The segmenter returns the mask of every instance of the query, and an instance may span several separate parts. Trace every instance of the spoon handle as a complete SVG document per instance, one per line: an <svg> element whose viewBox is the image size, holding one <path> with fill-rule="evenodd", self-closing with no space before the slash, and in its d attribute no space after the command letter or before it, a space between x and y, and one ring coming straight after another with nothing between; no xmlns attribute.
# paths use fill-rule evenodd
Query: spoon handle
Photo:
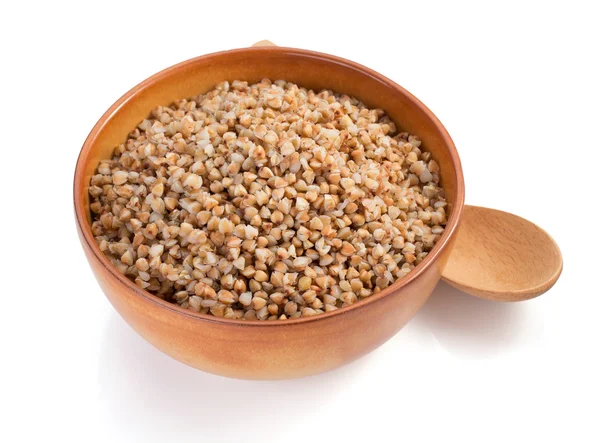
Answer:
<svg viewBox="0 0 600 443"><path fill-rule="evenodd" d="M522 301L541 295L554 285L562 271L562 258L559 248L550 235L533 223L515 215L501 211L481 207L465 205L460 224L450 257L441 276L448 283L465 292L478 297L501 301Z"/></svg>

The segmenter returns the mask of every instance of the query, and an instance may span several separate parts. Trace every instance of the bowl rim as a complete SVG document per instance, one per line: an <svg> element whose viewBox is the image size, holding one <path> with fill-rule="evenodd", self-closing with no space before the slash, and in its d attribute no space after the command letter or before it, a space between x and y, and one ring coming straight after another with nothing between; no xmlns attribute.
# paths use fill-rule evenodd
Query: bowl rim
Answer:
<svg viewBox="0 0 600 443"><path fill-rule="evenodd" d="M338 317L377 302L394 292L410 284L426 272L448 246L452 238L456 234L464 206L465 185L460 159L454 143L446 129L432 111L407 90L383 75L361 64L336 56L309 50L276 46L264 46L234 49L216 52L192 58L176 64L160 71L136 85L118 99L102 116L94 126L87 137L78 156L74 176L74 208L77 228L82 242L91 252L96 261L127 290L131 291L139 297L161 308L167 309L175 314L200 321L234 326L255 327L270 327L298 325ZM194 312L166 301L139 287L116 269L100 249L94 238L87 220L87 210L81 202L80 196L82 192L87 192L87 186L83 181L85 162L99 135L106 125L123 106L142 92L164 78L195 63L242 53L260 53L262 52L275 53L309 59L317 59L327 63L341 65L365 75L398 91L413 105L421 110L434 125L439 132L449 152L457 185L456 198L443 233L440 239L424 260L406 275L383 290L355 304L313 316L271 321L232 319Z"/></svg>

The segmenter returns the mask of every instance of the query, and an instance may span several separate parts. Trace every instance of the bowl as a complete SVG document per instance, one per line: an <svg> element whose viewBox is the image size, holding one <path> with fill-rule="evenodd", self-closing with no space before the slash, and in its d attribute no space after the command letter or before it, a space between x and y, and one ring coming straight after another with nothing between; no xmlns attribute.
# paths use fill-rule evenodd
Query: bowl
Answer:
<svg viewBox="0 0 600 443"><path fill-rule="evenodd" d="M229 377L249 379L285 379L311 375L330 370L352 361L375 349L393 336L409 321L428 298L437 284L451 252L464 204L464 181L458 153L447 131L431 111L402 87L375 71L339 57L307 50L279 47L254 47L215 53L191 59L159 72L133 88L112 105L98 121L85 141L77 162L74 180L74 203L77 229L86 257L105 295L124 320L145 339L161 351L184 363L204 371ZM429 255L411 272L384 290L356 304L315 316L288 320L260 321L231 320L193 312L167 302L138 287L118 271L100 250L91 232L88 187L91 177L100 160L110 158L115 147L125 141L129 132L157 106L170 104L175 100L205 92L221 81L243 80L257 82L266 77L272 79L284 79L312 89L330 89L356 97L372 108L382 108L401 130L418 135L441 169L441 180L451 209L444 233Z"/></svg>

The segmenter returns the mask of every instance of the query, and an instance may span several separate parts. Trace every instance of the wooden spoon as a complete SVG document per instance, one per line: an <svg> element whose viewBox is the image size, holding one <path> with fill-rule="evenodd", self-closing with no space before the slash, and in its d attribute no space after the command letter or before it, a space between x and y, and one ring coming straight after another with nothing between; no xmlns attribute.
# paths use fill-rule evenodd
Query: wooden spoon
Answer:
<svg viewBox="0 0 600 443"><path fill-rule="evenodd" d="M482 298L501 301L520 301L530 299L542 294L552 287L562 272L562 257L558 246L548 234L536 225L522 218L509 213L487 208L465 205L456 239L449 259L442 275L445 281L466 293ZM252 46L277 46L268 40L262 40Z"/></svg>
<svg viewBox="0 0 600 443"><path fill-rule="evenodd" d="M553 286L562 272L562 257L558 246L548 234L536 225L518 216L497 210L474 206L465 205L451 256L443 272L443 280L463 291L477 297L501 301L522 301L541 295Z"/></svg>

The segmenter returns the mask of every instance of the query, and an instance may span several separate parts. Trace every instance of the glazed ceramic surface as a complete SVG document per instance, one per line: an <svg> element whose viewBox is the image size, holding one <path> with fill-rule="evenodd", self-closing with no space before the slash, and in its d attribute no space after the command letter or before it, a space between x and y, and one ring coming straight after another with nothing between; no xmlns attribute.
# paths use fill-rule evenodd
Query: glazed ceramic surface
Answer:
<svg viewBox="0 0 600 443"><path fill-rule="evenodd" d="M133 329L163 352L198 369L230 377L256 379L275 379L305 376L332 369L349 362L375 349L399 331L425 302L437 284L450 254L464 204L464 185L460 161L451 138L436 117L412 95L389 79L363 66L334 56L303 50L278 47L257 47L216 53L189 60L158 73L129 91L104 114L88 136L77 162L74 185L75 212L80 239L92 269L102 289L114 307ZM223 80L243 80L257 82L265 78L282 79L316 90L327 88L359 98L368 106L382 108L402 130L418 135L440 165L442 183L451 207L449 219L443 236L427 258L410 273L386 289L357 304L313 317L265 322L223 319L186 310L162 300L139 288L116 270L98 247L90 230L90 214L87 188L99 160L110 158L114 148L125 141L129 132L158 105L168 105L177 99L190 97L207 91Z"/></svg>

